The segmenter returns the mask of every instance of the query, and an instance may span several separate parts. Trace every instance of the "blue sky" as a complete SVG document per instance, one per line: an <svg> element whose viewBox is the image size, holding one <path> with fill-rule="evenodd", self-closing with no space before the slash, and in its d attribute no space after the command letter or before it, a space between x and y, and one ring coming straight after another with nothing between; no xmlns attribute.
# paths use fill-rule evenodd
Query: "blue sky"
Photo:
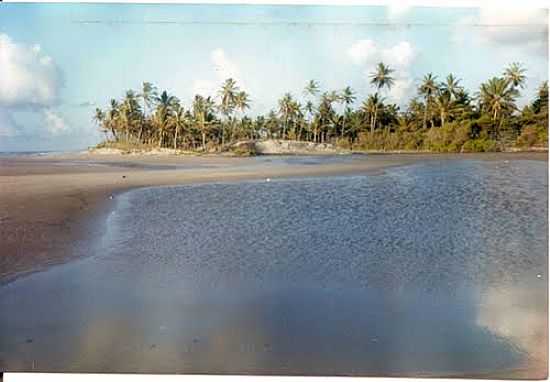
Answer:
<svg viewBox="0 0 550 382"><path fill-rule="evenodd" d="M78 150L94 144L102 137L90 118L96 106L103 107L111 97L120 97L129 88L138 89L144 80L176 94L187 107L196 92L212 96L226 77L235 77L241 87L252 95L251 115L269 111L285 91L300 97L306 81L316 78L325 90L340 89L348 85L355 89L360 103L371 91L366 76L377 62L382 61L396 69L397 84L387 98L403 105L413 96L420 78L427 72L433 72L441 78L452 72L464 80L462 84L474 92L487 77L500 74L507 64L519 60L528 70L528 81L521 103L533 96L536 88L548 75L548 11L538 9L430 8L355 6L319 6L108 4L41 4L13 3L0 6L0 151L41 150Z"/></svg>

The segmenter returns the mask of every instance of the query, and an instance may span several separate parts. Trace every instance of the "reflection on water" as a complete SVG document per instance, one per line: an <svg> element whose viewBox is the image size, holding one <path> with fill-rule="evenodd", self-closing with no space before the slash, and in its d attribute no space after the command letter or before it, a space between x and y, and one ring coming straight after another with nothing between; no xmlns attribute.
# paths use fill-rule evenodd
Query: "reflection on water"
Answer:
<svg viewBox="0 0 550 382"><path fill-rule="evenodd" d="M461 160L430 163L388 170L384 175L140 189L123 195L108 220L108 233L86 259L23 278L0 288L0 365L8 370L152 372L375 375L483 375L542 377L546 373L547 315L547 164L541 161L479 162Z"/></svg>

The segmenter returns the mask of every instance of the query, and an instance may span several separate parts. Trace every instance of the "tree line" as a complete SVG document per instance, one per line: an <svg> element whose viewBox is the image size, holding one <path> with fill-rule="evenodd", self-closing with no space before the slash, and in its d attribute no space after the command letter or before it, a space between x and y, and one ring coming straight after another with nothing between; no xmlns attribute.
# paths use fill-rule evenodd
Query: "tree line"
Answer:
<svg viewBox="0 0 550 382"><path fill-rule="evenodd" d="M395 84L394 70L382 62L370 76L370 84L374 90L356 108L352 107L358 99L356 92L349 86L341 90L322 91L318 80L309 80L299 98L288 92L280 98L276 107L266 114L252 118L246 114L251 104L250 95L239 87L235 80L230 78L225 81L215 96L195 95L190 106L186 107L177 97L165 91L159 92L153 84L145 81L139 91L128 90L121 100L112 99L105 109L96 108L93 119L107 136L107 143L123 143L127 145L205 151L223 150L236 141L263 139L285 139L335 144L341 147L356 149L385 150L470 151L494 151L513 146L547 146L548 116L548 82L541 84L533 101L520 109L517 102L526 83L526 69L519 63L510 64L499 76L486 80L475 93L471 93L461 85L461 80L451 73L442 80L430 72L421 79L414 96L403 110L394 103L388 102L386 96Z"/></svg>

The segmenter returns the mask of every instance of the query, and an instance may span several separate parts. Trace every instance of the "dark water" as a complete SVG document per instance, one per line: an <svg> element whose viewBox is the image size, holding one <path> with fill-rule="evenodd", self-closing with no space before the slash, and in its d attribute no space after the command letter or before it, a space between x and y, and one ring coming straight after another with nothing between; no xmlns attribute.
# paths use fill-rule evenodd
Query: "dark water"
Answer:
<svg viewBox="0 0 550 382"><path fill-rule="evenodd" d="M546 369L547 321L548 182L546 162L524 161L481 162L460 160L421 164L386 170L384 175L285 180L142 189L123 194L107 222L107 234L86 259L23 278L0 288L0 366L8 370L222 373L374 375L487 375L525 368L530 376L539 376Z"/></svg>

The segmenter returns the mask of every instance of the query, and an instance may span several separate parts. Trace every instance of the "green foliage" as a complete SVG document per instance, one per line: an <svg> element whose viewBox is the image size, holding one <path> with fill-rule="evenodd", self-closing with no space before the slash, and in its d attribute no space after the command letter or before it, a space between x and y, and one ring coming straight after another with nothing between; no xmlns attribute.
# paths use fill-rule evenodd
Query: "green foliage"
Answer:
<svg viewBox="0 0 550 382"><path fill-rule="evenodd" d="M234 143L262 139L288 139L321 143L331 143L344 148L385 151L394 150L448 152L485 152L516 146L523 148L548 146L548 83L542 83L531 103L519 110L517 103L527 77L526 71L520 63L513 63L502 72L501 76L492 78L481 84L478 92L471 93L462 86L460 79L449 73L441 82L436 74L429 73L424 76L408 105L402 108L389 102L388 94L395 82L394 69L381 62L369 76L373 91L369 94L358 94L348 86L340 90L324 90L318 81L310 80L299 97L289 93L281 95L275 108L265 115L247 116L247 112L254 100L231 78L224 81L215 96L196 95L190 105L185 105L173 95L157 89L152 83L144 82L138 91L128 90L121 100L112 99L105 109L96 108L91 118L105 135L109 145L115 144L126 149L142 147L170 148L206 152L230 150L239 155L254 155L249 150Z"/></svg>
<svg viewBox="0 0 550 382"><path fill-rule="evenodd" d="M522 132L518 137L516 141L516 146L526 148L537 146L546 146L548 139L548 128L543 126L530 125L525 127Z"/></svg>
<svg viewBox="0 0 550 382"><path fill-rule="evenodd" d="M465 143L469 141L471 137L471 127L469 123L458 124L457 122L447 124L443 127L428 130L424 143L424 148L429 151L442 152L460 152L465 144Z"/></svg>

